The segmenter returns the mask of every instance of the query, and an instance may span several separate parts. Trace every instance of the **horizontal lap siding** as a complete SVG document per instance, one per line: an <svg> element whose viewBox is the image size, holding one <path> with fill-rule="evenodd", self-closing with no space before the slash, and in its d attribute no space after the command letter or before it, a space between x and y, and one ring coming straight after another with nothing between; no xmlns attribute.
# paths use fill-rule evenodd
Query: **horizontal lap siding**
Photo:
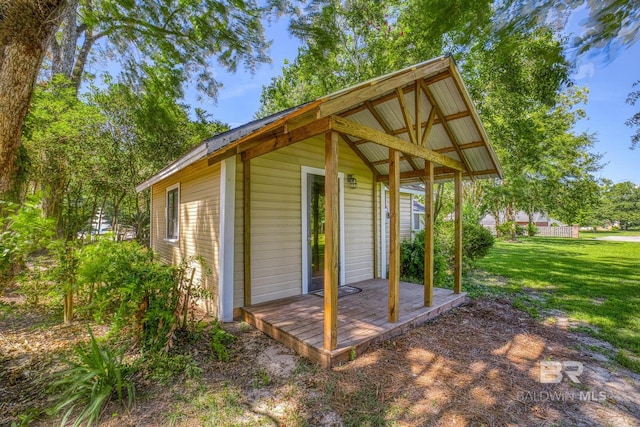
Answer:
<svg viewBox="0 0 640 427"><path fill-rule="evenodd" d="M209 167L206 160L202 160L188 167L174 175L152 186L152 245L154 250L164 262L176 265L189 256L202 256L213 272L205 277L205 285L214 296L208 309L217 314L217 303L219 268L218 264L219 254L220 208L220 166L216 165ZM166 231L166 188L180 182L179 233L179 239L177 243L170 243L165 240ZM199 281L203 272L197 265L194 281Z"/></svg>
<svg viewBox="0 0 640 427"><path fill-rule="evenodd" d="M320 137L290 146L251 160L251 246L252 304L300 294L302 290L302 257L301 166L324 169L324 138ZM341 142L339 146L339 171L345 174L354 174L358 182L358 189L345 188L345 223L346 277L347 283L373 278L373 252L372 175L370 171L347 145Z"/></svg>

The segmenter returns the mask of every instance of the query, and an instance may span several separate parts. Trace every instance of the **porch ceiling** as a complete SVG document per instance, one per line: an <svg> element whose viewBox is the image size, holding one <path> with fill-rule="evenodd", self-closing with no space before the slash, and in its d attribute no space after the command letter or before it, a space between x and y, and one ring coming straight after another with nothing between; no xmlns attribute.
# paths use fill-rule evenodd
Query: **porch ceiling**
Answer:
<svg viewBox="0 0 640 427"><path fill-rule="evenodd" d="M502 177L502 172L493 149L452 58L447 56L434 59L354 86L305 104L247 124L209 139L187 155L165 168L156 175L138 186L138 192L204 157L208 157L210 166L231 155L242 154L243 159L255 157L324 132L332 128L340 133L341 137L370 168L379 181L386 182L389 171L389 146L400 143L403 147L400 165L401 180L404 184L424 180L425 156L434 164L434 179L453 179L453 166L462 169L463 175L472 179ZM387 135L391 145L385 146L380 144L380 134ZM349 127L360 126L358 136L348 132ZM369 137L366 130L371 130Z"/></svg>

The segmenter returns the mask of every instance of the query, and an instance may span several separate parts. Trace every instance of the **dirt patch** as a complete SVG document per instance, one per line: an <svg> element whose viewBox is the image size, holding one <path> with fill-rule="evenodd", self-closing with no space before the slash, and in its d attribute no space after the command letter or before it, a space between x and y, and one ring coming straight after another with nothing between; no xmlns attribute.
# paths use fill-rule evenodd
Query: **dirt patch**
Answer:
<svg viewBox="0 0 640 427"><path fill-rule="evenodd" d="M213 360L202 345L184 346L183 350L192 355L203 371L201 378L190 380L178 376L166 386L149 382L138 383L136 405L128 410L112 404L104 412L102 425L117 427L131 426L252 425L432 425L437 426L496 425L591 425L640 426L640 377L606 361L593 358L588 348L597 344L586 344L578 339L581 335L551 324L537 322L504 301L478 299L394 340L374 347L354 361L332 370L325 370L296 356L288 349L253 329L241 327L238 323L224 326L240 337L232 349L231 361L224 363ZM78 324L67 327L51 326L46 313L30 318L7 311L0 318L0 400L0 425L8 424L30 408L45 408L48 404L45 386L48 373L56 369L56 355L64 352L70 344L86 338L86 325ZM539 383L541 361L577 361L583 363L584 371L579 377L580 383L573 383L566 377L558 384ZM35 425L55 425L55 419L40 419ZM49 325L45 328L33 327L37 323Z"/></svg>

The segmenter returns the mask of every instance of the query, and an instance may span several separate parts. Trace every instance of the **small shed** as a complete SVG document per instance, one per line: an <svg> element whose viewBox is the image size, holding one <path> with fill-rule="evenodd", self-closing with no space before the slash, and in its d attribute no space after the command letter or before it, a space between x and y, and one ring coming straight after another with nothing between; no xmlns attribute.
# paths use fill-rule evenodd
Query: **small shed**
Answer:
<svg viewBox="0 0 640 427"><path fill-rule="evenodd" d="M343 359L349 350L402 331L398 326L414 324L461 302L462 179L501 178L501 168L452 58L444 56L386 75L211 137L137 187L138 191L151 189L151 246L167 263L176 263L190 255L202 255L213 271L203 279L213 294L211 312L226 322L240 315L267 333L328 367ZM433 184L439 180L453 180L455 189L455 266L454 291L434 290L432 274L426 274L424 284L404 291L400 281L401 187L418 181L424 184L425 272L433 272ZM342 286L355 285L364 291L337 301ZM377 315L374 323L365 321L366 313ZM414 209L409 203L408 216Z"/></svg>

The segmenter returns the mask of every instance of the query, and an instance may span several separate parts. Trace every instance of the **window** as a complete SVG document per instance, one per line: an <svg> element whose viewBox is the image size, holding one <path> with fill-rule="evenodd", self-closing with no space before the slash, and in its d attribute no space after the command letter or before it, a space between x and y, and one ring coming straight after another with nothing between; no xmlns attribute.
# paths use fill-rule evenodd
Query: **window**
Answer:
<svg viewBox="0 0 640 427"><path fill-rule="evenodd" d="M413 227L414 231L418 231L423 229L424 227L424 213L420 212L414 211L413 216L414 216L413 223Z"/></svg>
<svg viewBox="0 0 640 427"><path fill-rule="evenodd" d="M177 240L179 236L179 216L180 194L180 189L179 184L177 184L167 188L166 197L166 240Z"/></svg>

